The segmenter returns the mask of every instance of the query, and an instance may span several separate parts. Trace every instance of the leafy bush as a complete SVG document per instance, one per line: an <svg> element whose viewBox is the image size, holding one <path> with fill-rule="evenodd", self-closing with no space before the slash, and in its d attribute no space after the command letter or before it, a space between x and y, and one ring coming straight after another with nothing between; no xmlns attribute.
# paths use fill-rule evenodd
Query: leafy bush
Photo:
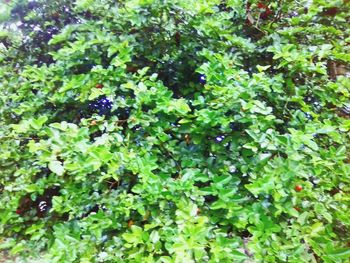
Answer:
<svg viewBox="0 0 350 263"><path fill-rule="evenodd" d="M214 0L126 0L28 1L6 1L1 4L0 85L0 188L1 248L19 256L43 257L50 262L348 262L350 254L350 169L348 155L350 121L349 117L350 85L347 68L350 58L349 1L264 1Z"/></svg>

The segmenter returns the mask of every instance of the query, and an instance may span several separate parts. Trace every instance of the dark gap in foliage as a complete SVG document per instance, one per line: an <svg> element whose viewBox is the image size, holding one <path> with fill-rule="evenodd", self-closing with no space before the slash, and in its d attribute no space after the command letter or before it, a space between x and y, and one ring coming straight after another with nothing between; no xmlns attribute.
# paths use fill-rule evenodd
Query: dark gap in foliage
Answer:
<svg viewBox="0 0 350 263"><path fill-rule="evenodd" d="M46 178L50 175L51 171L46 167L40 167L40 169L33 177L33 181L35 182L39 180L39 179Z"/></svg>
<svg viewBox="0 0 350 263"><path fill-rule="evenodd" d="M205 195L204 198L206 204L210 204L218 200L218 197L213 195Z"/></svg>
<svg viewBox="0 0 350 263"><path fill-rule="evenodd" d="M36 197L37 198L33 201L28 193L27 195L26 195L22 197L19 203L19 205L16 211L17 215L23 216L28 212L33 209L35 209L36 213L35 213L39 218L47 216L47 214L50 209L52 205L52 197L60 195L60 188L55 186L55 187L45 189L43 194Z"/></svg>
<svg viewBox="0 0 350 263"><path fill-rule="evenodd" d="M70 122L78 124L79 123L81 118L87 117L91 115L88 114L88 107L85 105L72 100L71 100L64 103L56 103L55 105L51 104L51 106L49 106L49 110L53 111L57 108L56 112L54 114L50 120L50 122L61 122L63 121Z"/></svg>

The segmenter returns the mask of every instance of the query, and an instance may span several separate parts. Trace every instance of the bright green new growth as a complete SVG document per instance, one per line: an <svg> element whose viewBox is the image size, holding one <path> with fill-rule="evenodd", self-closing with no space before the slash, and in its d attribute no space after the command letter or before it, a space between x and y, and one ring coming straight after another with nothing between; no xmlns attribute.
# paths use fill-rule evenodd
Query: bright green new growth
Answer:
<svg viewBox="0 0 350 263"><path fill-rule="evenodd" d="M349 1L265 1L215 0L127 0L29 1L5 1L0 7L0 248L22 257L42 257L48 262L119 262L142 263L243 262L348 262L350 255L350 177L349 144L350 114L345 106L350 100L349 64L350 60ZM101 98L112 102L113 110L93 111L89 105ZM50 209L38 211L38 205L43 199ZM205 76L206 83L200 83L199 76Z"/></svg>

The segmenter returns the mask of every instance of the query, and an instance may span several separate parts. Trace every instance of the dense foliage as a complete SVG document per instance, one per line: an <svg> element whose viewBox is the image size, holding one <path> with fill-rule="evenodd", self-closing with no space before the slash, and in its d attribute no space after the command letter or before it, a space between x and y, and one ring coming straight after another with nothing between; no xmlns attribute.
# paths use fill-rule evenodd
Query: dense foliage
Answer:
<svg viewBox="0 0 350 263"><path fill-rule="evenodd" d="M95 0L38 0L34 1L20 0L0 3L0 203L0 248L18 256L45 258L46 262L187 262L350 262L350 161L348 156L350 121L350 82L347 73L350 57L350 1L324 0L305 1L181 0Z"/></svg>

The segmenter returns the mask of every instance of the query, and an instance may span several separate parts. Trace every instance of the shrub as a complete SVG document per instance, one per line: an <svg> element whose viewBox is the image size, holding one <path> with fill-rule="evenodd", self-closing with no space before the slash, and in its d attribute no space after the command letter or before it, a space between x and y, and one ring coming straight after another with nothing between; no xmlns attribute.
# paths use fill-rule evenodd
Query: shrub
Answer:
<svg viewBox="0 0 350 263"><path fill-rule="evenodd" d="M6 1L1 4L0 85L0 188L1 248L23 257L42 257L51 262L281 262L347 262L350 255L350 220L349 216L350 170L348 155L350 122L349 117L350 85L347 66L350 60L349 1L266 1L210 0L125 0L29 1Z"/></svg>

